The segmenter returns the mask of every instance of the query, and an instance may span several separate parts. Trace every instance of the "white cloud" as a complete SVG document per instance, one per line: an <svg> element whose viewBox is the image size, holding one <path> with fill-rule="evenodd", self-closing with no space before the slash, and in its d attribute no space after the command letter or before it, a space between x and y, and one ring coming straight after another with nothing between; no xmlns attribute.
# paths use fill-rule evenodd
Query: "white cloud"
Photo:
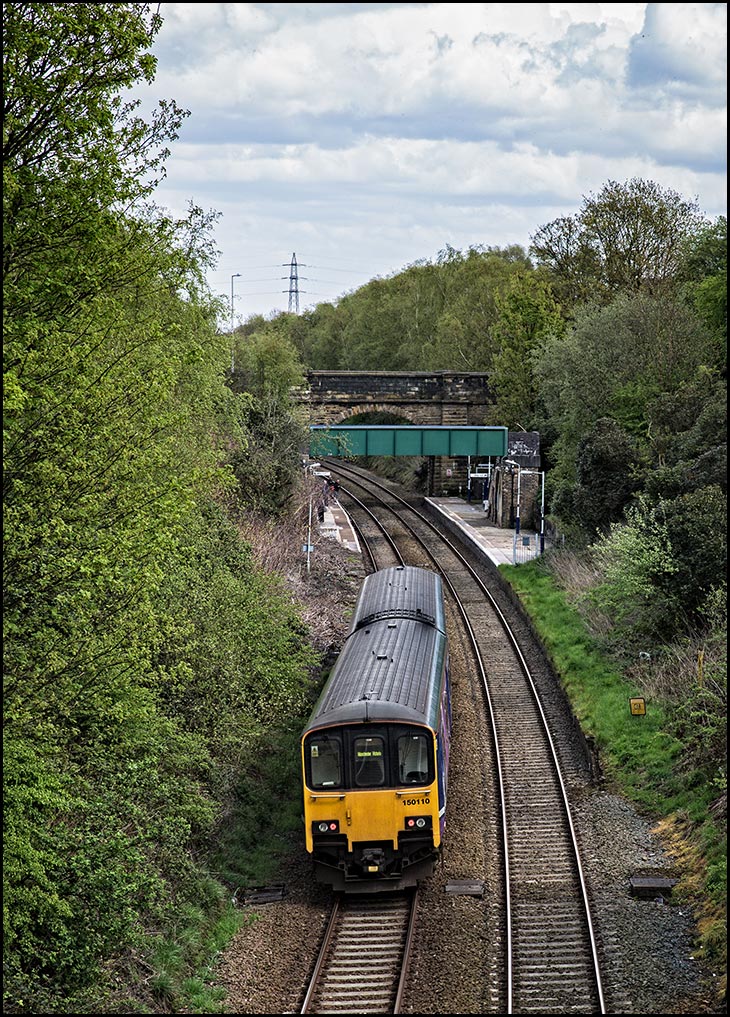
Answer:
<svg viewBox="0 0 730 1017"><path fill-rule="evenodd" d="M699 88L710 90L723 89L726 79L726 4L648 4L644 24L641 31L633 41L631 51L631 71L633 83L677 87L694 92Z"/></svg>
<svg viewBox="0 0 730 1017"><path fill-rule="evenodd" d="M201 8L190 23L177 19L173 29L176 42L184 25L196 37L190 43L201 56L180 78L174 71L159 81L180 86L176 96L181 103L205 96L219 108L235 108L242 102L254 102L257 108L280 114L349 111L362 116L374 112L410 111L426 106L443 91L453 99L473 101L501 96L501 101L521 100L512 89L526 88L520 103L528 103L540 85L538 75L557 73L549 47L559 42L586 5L566 5L581 8L571 16L546 4L441 4L411 5L339 15L309 23L283 24L261 38L257 31L232 31L220 9L253 5L171 5L167 8ZM592 44L600 52L618 43L625 47L640 23L635 14L645 5L605 5L629 10L629 19L609 18ZM210 55L202 51L203 40L210 43ZM207 23L202 11L211 10Z"/></svg>
<svg viewBox="0 0 730 1017"><path fill-rule="evenodd" d="M253 251L273 264L305 243L310 257L350 260L360 284L372 275L391 273L411 261L431 257L444 246L528 244L530 233L558 215L575 213L584 195L613 180L642 176L697 200L709 216L725 209L725 4L450 4L390 4L162 4L165 23L153 49L160 62L153 96L171 98L192 111L168 162L168 178L157 198L179 214L190 199L224 213L216 234L222 258L214 289ZM327 295L342 293L335 276Z"/></svg>

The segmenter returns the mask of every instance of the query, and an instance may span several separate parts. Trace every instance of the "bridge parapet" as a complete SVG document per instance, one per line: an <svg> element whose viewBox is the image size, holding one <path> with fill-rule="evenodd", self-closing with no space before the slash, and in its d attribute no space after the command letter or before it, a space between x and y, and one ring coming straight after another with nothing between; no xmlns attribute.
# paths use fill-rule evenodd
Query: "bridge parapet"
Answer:
<svg viewBox="0 0 730 1017"><path fill-rule="evenodd" d="M310 424L333 425L359 413L381 410L404 418L415 424L430 425L461 425L480 426L484 424L487 410L491 402L487 374L463 372L387 372L310 371L307 376L308 388L294 395L298 402L308 407Z"/></svg>

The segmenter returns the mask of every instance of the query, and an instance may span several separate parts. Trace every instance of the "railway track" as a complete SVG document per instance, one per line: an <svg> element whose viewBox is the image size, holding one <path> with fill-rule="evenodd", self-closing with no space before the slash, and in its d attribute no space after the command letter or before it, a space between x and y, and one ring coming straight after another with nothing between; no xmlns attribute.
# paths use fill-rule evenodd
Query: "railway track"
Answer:
<svg viewBox="0 0 730 1017"><path fill-rule="evenodd" d="M494 781L497 786L501 826L500 948L498 952L499 1013L606 1013L598 950L588 896L563 773L541 698L516 636L488 587L453 541L441 534L433 522L388 487L364 472L337 462L328 464L349 486L345 494L351 498L351 515L359 521L361 540L369 547L375 569L392 563L392 541L409 564L425 565L441 572L470 638L481 678L494 748ZM375 519L382 523L385 515L390 541L387 546L376 532ZM361 494L356 497L350 488L357 486Z"/></svg>
<svg viewBox="0 0 730 1017"><path fill-rule="evenodd" d="M412 892L373 897L348 899L340 895L335 900L321 951L300 1013L354 1014L382 1013L395 1014L400 1013L400 1005L417 907L417 894Z"/></svg>

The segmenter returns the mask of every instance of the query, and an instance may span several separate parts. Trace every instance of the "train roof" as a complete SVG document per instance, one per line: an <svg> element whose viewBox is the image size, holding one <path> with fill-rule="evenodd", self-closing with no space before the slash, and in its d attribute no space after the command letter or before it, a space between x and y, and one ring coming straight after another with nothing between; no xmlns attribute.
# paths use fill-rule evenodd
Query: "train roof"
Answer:
<svg viewBox="0 0 730 1017"><path fill-rule="evenodd" d="M378 571L367 576L361 588L350 629L350 633L381 618L410 618L432 625L445 633L445 620L441 579L435 572L412 566L397 566Z"/></svg>
<svg viewBox="0 0 730 1017"><path fill-rule="evenodd" d="M390 721L425 724L433 728L437 726L443 668L447 647L446 635L440 628L409 618L397 617L366 623L350 634L314 709L304 733L314 729L331 725Z"/></svg>

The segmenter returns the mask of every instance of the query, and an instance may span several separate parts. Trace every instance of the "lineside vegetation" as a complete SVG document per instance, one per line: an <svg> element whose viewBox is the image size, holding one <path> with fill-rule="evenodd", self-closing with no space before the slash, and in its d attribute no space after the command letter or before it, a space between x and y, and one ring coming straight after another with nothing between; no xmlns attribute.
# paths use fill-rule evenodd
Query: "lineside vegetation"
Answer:
<svg viewBox="0 0 730 1017"><path fill-rule="evenodd" d="M161 23L155 4L4 4L3 239L4 273L4 1011L10 1013L221 1012L223 1003L204 973L240 922L231 901L238 887L265 882L297 817L286 807L297 768L295 737L328 648L321 618L304 614L291 591L302 579L280 555L276 532L300 533L307 503L298 459L305 438L288 398L306 368L488 371L496 399L489 423L540 431L548 473L548 518L564 539L562 552L508 573L548 644L583 721L599 743L612 778L670 829L701 880L703 951L724 970L726 782L726 220L706 221L694 203L647 180L609 181L571 217L537 227L529 250L479 246L462 253L451 248L305 314L250 319L234 333L241 386L229 387L231 339L216 328L223 310L205 285L216 215L194 206L178 221L154 206L154 192L186 111L167 101L145 120L125 94L155 75L154 40ZM650 700L646 724L616 720L629 690Z"/></svg>

